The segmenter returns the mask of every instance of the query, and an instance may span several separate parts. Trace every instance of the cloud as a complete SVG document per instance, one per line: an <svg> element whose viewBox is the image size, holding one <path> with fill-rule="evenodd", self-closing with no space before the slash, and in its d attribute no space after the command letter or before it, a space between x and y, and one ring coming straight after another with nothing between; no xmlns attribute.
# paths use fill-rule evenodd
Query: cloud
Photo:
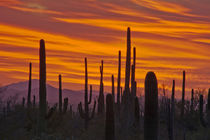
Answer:
<svg viewBox="0 0 210 140"><path fill-rule="evenodd" d="M118 51L122 50L122 76L124 78L126 46L126 27L131 26L131 36L132 46L137 47L137 65L136 76L139 87L143 87L144 79L147 71L154 71L157 75L159 83L170 83L174 78L177 83L176 89L181 89L182 75L182 71L186 69L187 75L187 92L193 87L207 87L209 84L210 73L208 72L209 66L207 65L210 59L209 54L210 19L208 15L208 1L202 2L197 0L188 2L184 1L150 0L121 0L117 1L93 0L79 0L75 1L63 0L62 2L47 0L43 1L39 0L33 0L29 2L25 0L6 0L0 2L0 14L1 18L0 23L0 76L9 78L4 84L13 82L17 80L27 80L28 76L28 64L31 60L33 64L33 77L38 78L38 55L39 41L42 37L46 40L48 81L55 83L57 80L57 75L61 73L64 77L64 85L69 89L71 84L82 85L84 82L84 57L88 57L88 68L90 83L95 85L99 85L99 71L100 61L104 59L104 67L105 85L110 87L111 83L110 77L112 73L117 77Z"/></svg>
<svg viewBox="0 0 210 140"><path fill-rule="evenodd" d="M133 3L134 1L134 3L144 7L148 7L147 8L161 11L169 13L174 13L184 15L189 15L187 16L191 15L187 13L191 11L191 10L183 6L170 2L168 2L160 0L132 0Z"/></svg>

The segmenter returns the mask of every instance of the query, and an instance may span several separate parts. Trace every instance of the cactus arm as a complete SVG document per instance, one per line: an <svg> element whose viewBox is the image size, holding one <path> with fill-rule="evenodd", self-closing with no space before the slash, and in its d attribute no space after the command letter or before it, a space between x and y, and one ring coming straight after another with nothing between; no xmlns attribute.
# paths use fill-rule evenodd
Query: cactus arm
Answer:
<svg viewBox="0 0 210 140"><path fill-rule="evenodd" d="M90 91L89 100L88 104L91 104L92 98L92 85L90 85Z"/></svg>
<svg viewBox="0 0 210 140"><path fill-rule="evenodd" d="M29 66L29 77L28 90L27 104L28 109L31 105L31 77L32 73L31 75L32 69L32 64L30 61Z"/></svg>
<svg viewBox="0 0 210 140"><path fill-rule="evenodd" d="M95 114L96 103L96 99L94 102L94 105L92 110L91 117L88 119L90 120L94 118Z"/></svg>
<svg viewBox="0 0 210 140"><path fill-rule="evenodd" d="M112 93L114 104L115 102L115 94L114 81L114 76L113 74L111 78L112 80Z"/></svg>
<svg viewBox="0 0 210 140"><path fill-rule="evenodd" d="M185 99L185 74L186 76L185 71L183 71L183 77L182 90L182 102L181 106L182 104L181 109L181 117L185 116L184 115Z"/></svg>

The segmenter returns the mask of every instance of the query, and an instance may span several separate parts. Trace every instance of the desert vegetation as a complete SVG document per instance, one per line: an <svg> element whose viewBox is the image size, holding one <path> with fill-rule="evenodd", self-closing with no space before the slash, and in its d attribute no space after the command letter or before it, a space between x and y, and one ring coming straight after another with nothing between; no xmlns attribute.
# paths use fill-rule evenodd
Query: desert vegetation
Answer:
<svg viewBox="0 0 210 140"><path fill-rule="evenodd" d="M172 81L171 96L166 96L164 86L163 87L163 95L159 94L158 83L158 77L156 77L155 72L149 71L145 77L144 89L144 96L137 96L137 83L135 78L136 60L136 47L133 48L133 60L131 60L131 46L130 27L127 30L127 50L126 57L125 80L125 86L121 85L121 51L119 51L117 84L115 84L114 76L111 76L112 84L112 89L109 95L104 93L103 72L103 60L101 61L100 70L100 86L97 100L92 97L92 85L88 85L88 58L84 58L85 77L84 78L84 100L78 104L77 110L73 110L68 98L63 99L62 92L62 75L58 74L59 91L58 95L59 99L57 103L51 106L48 104L46 86L46 63L45 44L44 39L40 40L40 45L39 62L40 66L39 77L39 97L38 101L31 93L32 62L29 66L28 96L22 98L22 103L17 103L14 96L6 101L6 105L1 103L5 101L0 100L1 104L0 124L0 139L3 140L97 140L183 140L210 140L210 88L207 99L203 97L203 91L199 89L198 90L192 89L191 100L185 100L185 78L187 73L183 70L182 98L179 100L175 98L175 80ZM115 95L115 85L117 90Z"/></svg>

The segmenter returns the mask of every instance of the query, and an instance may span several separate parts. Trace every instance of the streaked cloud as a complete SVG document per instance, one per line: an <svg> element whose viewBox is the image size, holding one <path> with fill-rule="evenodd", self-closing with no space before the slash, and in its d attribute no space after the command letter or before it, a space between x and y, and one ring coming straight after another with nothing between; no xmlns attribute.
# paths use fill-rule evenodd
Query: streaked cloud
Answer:
<svg viewBox="0 0 210 140"><path fill-rule="evenodd" d="M99 84L99 71L100 59L104 60L104 65L105 85L110 87L111 83L111 73L117 76L118 50L122 50L123 63L122 72L124 78L124 68L126 49L126 30L128 26L131 27L132 45L137 48L137 65L136 76L139 87L143 87L144 79L147 71L155 71L158 77L159 83L169 83L169 87L174 78L177 82L177 90L181 89L182 70L186 70L187 74L187 90L190 91L190 88L208 88L210 76L208 64L210 60L209 51L210 39L210 18L208 15L208 1L202 2L197 0L193 1L181 0L176 1L162 0L121 0L117 1L105 0L79 0L75 1L63 0L62 2L47 0L46 1L36 0L29 1L25 0L5 0L0 2L0 16L2 17L0 21L0 76L8 79L4 81L0 81L1 84L5 84L23 80L27 80L28 66L29 61L33 63L33 77L38 79L38 56L39 40L42 38L46 40L48 81L57 86L57 75L62 74L64 78L64 84L66 88L78 89L84 82L84 57L88 57L89 82L95 86Z"/></svg>
<svg viewBox="0 0 210 140"><path fill-rule="evenodd" d="M180 5L174 3L161 0L133 0L131 1L141 6L147 7L147 8L161 11L169 13L184 14L190 15L188 14L187 13L191 10L187 8Z"/></svg>

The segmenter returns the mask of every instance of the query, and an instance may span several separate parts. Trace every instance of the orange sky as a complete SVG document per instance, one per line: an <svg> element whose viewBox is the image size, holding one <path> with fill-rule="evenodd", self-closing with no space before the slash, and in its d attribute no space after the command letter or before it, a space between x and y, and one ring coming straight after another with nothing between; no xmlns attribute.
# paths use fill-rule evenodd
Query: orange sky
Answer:
<svg viewBox="0 0 210 140"><path fill-rule="evenodd" d="M28 78L28 63L33 62L33 78L38 78L38 55L39 41L42 37L46 41L47 59L47 81L57 87L58 73L63 75L64 88L79 90L83 90L84 76L84 57L88 57L89 83L94 85L95 90L99 90L99 65L102 58L104 61L104 81L105 86L111 86L111 74L114 74L116 82L117 72L118 50L122 51L123 62L122 69L122 77L124 77L124 66L126 46L126 30L128 26L131 28L131 36L132 46L137 47L137 64L136 75L138 87L143 87L145 75L149 71L155 71L160 86L162 83L167 84L171 91L171 81L175 78L178 91L181 87L182 70L186 70L186 87L188 91L192 88L210 88L210 51L210 17L209 13L210 7L210 0L204 0L118 0L114 2L111 0L62 0L62 2L58 0L0 0L0 6L0 84L4 85L29 79ZM107 91L111 90L106 88Z"/></svg>

